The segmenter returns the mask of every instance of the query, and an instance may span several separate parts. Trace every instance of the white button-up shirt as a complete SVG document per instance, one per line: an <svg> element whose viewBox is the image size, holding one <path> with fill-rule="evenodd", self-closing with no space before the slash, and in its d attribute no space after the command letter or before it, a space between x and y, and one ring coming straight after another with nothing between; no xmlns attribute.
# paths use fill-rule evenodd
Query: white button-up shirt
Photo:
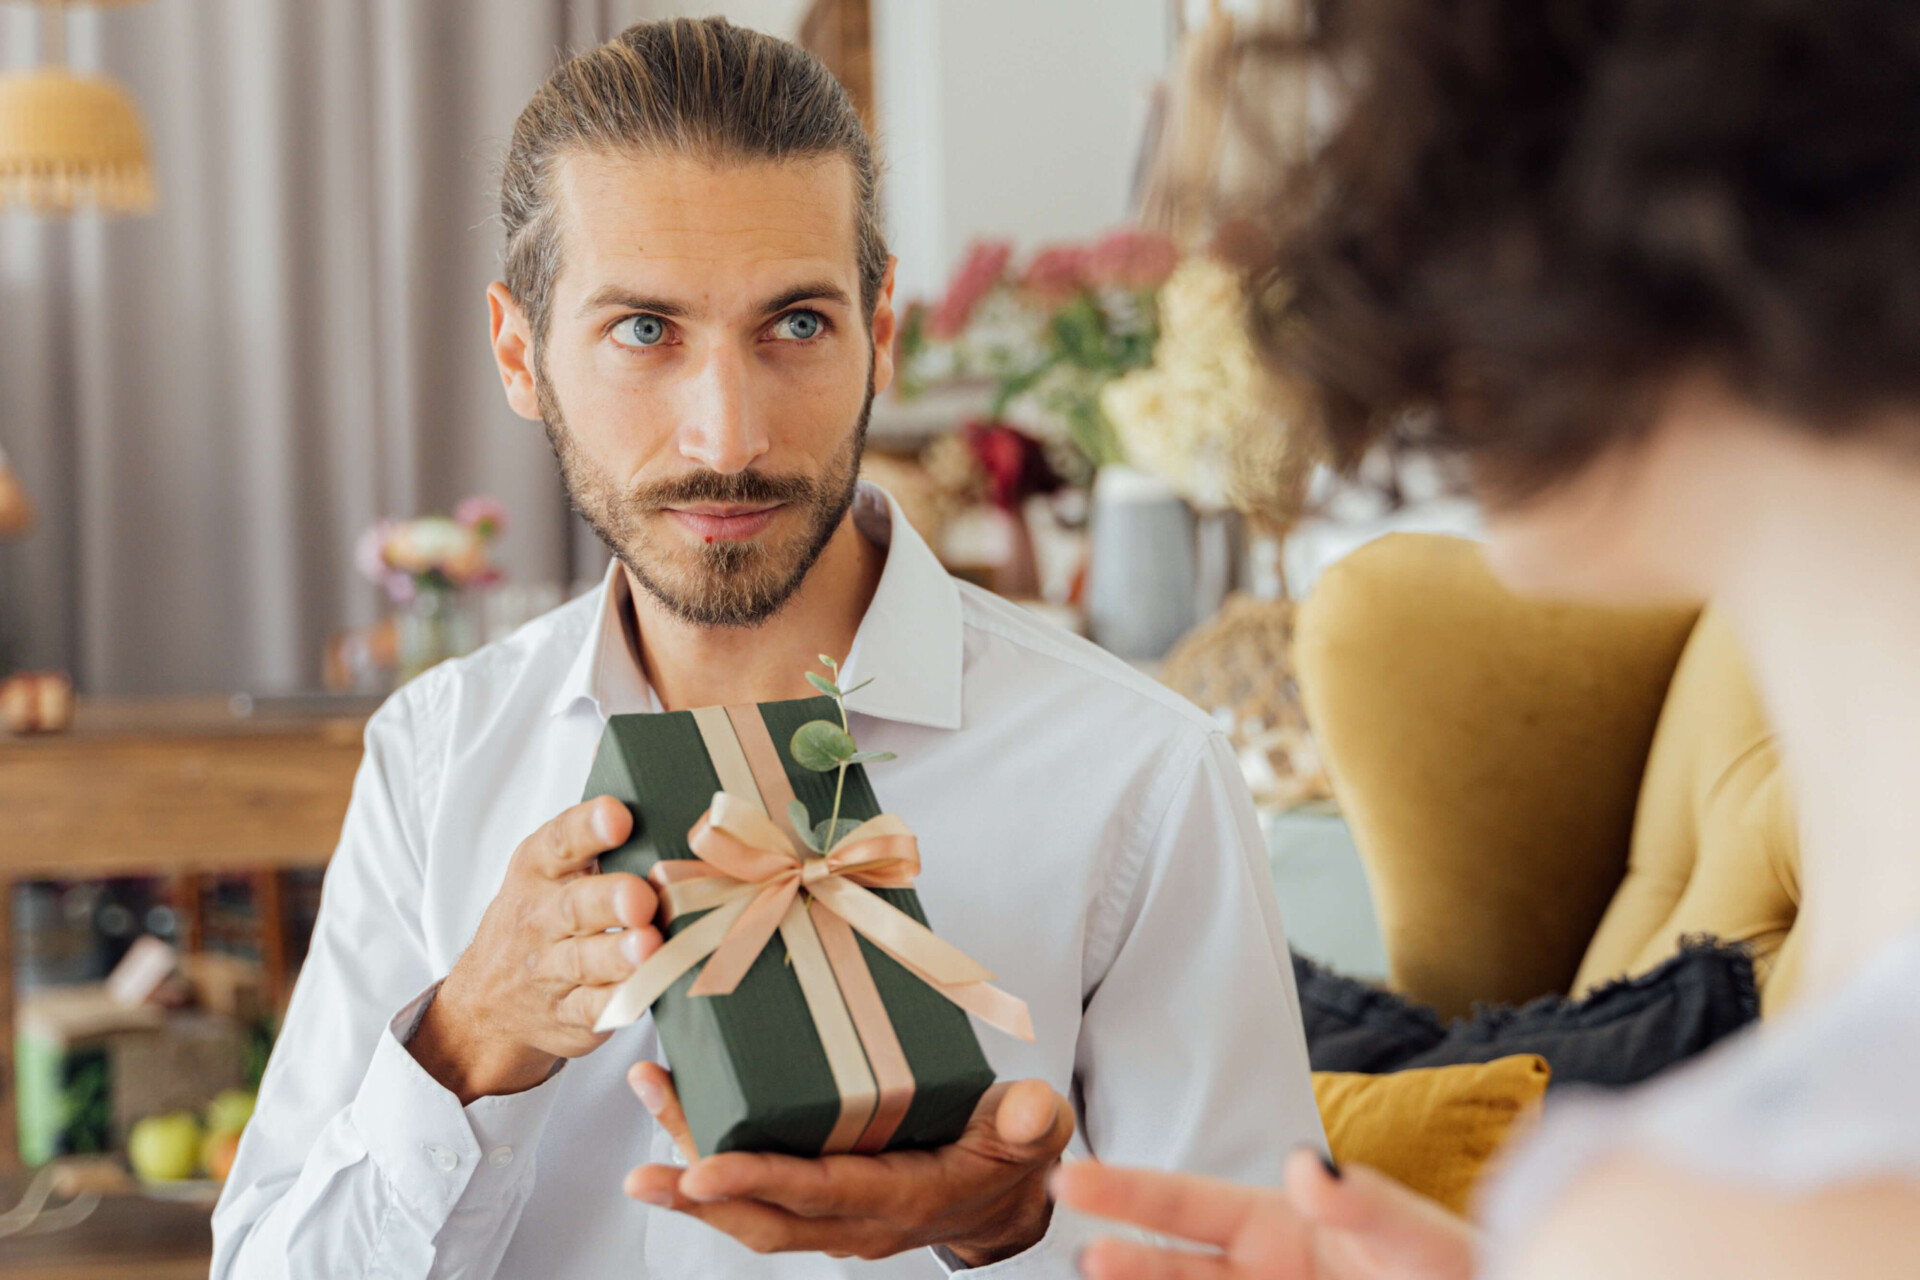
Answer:
<svg viewBox="0 0 1920 1280"><path fill-rule="evenodd" d="M951 578L882 492L862 486L855 521L889 555L844 670L848 684L874 679L848 702L860 746L899 755L869 772L882 805L915 828L924 860L917 886L929 922L1030 1005L1037 1038L1031 1046L980 1026L981 1047L1001 1079L1043 1078L1075 1104L1079 1125L1070 1153L1273 1185L1296 1145L1323 1147L1291 970L1255 814L1226 740L1200 711L1112 656L1009 603ZM950 1254L922 1250L872 1264L805 1254L760 1257L696 1220L627 1199L621 1181L634 1165L676 1161L672 1144L628 1089L631 1063L663 1056L648 1017L535 1088L462 1106L404 1047L435 985L469 943L519 841L578 800L607 715L658 709L629 640L627 580L615 565L604 586L465 659L444 664L401 689L375 716L307 958L215 1220L214 1280L348 1277L726 1277L939 1277ZM1067 1279L1091 1224L1058 1211L1046 1239L1019 1256L968 1274Z"/></svg>

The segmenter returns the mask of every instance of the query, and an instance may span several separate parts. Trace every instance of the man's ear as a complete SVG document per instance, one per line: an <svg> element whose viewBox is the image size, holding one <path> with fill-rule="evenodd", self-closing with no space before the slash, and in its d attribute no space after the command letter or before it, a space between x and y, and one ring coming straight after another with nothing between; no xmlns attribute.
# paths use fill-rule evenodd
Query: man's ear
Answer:
<svg viewBox="0 0 1920 1280"><path fill-rule="evenodd" d="M539 421L542 417L533 369L533 345L531 328L525 315L502 281L489 284L487 292L490 316L491 345L509 405L515 413L525 419Z"/></svg>
<svg viewBox="0 0 1920 1280"><path fill-rule="evenodd" d="M897 258L890 255L876 300L871 327L874 354L873 367L873 389L876 396L891 384L894 373L893 351L897 328L897 317L892 304Z"/></svg>

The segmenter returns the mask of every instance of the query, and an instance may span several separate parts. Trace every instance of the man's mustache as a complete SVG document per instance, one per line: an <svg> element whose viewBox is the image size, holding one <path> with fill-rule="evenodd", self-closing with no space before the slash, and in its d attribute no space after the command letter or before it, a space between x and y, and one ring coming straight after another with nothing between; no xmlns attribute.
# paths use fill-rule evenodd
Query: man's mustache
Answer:
<svg viewBox="0 0 1920 1280"><path fill-rule="evenodd" d="M634 507L651 511L698 503L753 504L769 505L802 502L813 498L817 491L814 482L799 476L770 476L749 470L731 474L700 470L685 476L640 486L629 491L628 500Z"/></svg>

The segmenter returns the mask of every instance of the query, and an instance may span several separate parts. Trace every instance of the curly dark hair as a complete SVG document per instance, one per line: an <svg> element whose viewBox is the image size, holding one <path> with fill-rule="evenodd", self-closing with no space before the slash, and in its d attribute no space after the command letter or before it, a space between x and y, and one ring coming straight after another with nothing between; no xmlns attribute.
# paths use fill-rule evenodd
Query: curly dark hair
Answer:
<svg viewBox="0 0 1920 1280"><path fill-rule="evenodd" d="M1259 200L1253 327L1262 350L1308 392L1333 455L1350 466L1383 433L1413 421L1468 453L1491 499L1517 501L1570 477L1602 451L1643 431L1677 376L1706 371L1755 405L1840 436L1882 414L1920 405L1920 5L1911 0L1319 0L1303 37L1254 33L1236 48L1241 93L1285 75L1317 75L1335 109L1332 132L1311 159L1278 175Z"/></svg>

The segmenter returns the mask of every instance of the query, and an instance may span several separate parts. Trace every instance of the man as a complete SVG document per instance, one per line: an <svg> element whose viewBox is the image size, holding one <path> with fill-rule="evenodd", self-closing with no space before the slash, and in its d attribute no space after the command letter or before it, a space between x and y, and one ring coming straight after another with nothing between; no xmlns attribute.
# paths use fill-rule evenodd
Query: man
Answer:
<svg viewBox="0 0 1920 1280"><path fill-rule="evenodd" d="M493 346L511 406L546 425L574 503L616 554L604 588L406 687L376 716L310 953L217 1219L215 1276L776 1276L1072 1273L1077 1227L1051 1211L1044 1180L1065 1149L1273 1184L1288 1150L1321 1141L1285 949L1252 812L1228 746L1203 715L1109 656L947 576L886 495L855 480L871 398L891 380L892 270L879 234L869 145L843 92L818 63L792 46L715 21L644 24L562 66L520 117L504 173L507 279L490 290ZM1031 1005L1037 1043L981 1034L1005 1090L955 1145L936 1152L804 1160L731 1153L681 1167L685 1131L650 1019L602 1038L590 1030L614 988L660 943L645 882L592 872L595 856L626 839L631 818L612 801L573 805L608 714L802 697L817 654L842 655L860 744L899 755L871 775L884 804L916 828L926 863L918 884L932 925Z"/></svg>

